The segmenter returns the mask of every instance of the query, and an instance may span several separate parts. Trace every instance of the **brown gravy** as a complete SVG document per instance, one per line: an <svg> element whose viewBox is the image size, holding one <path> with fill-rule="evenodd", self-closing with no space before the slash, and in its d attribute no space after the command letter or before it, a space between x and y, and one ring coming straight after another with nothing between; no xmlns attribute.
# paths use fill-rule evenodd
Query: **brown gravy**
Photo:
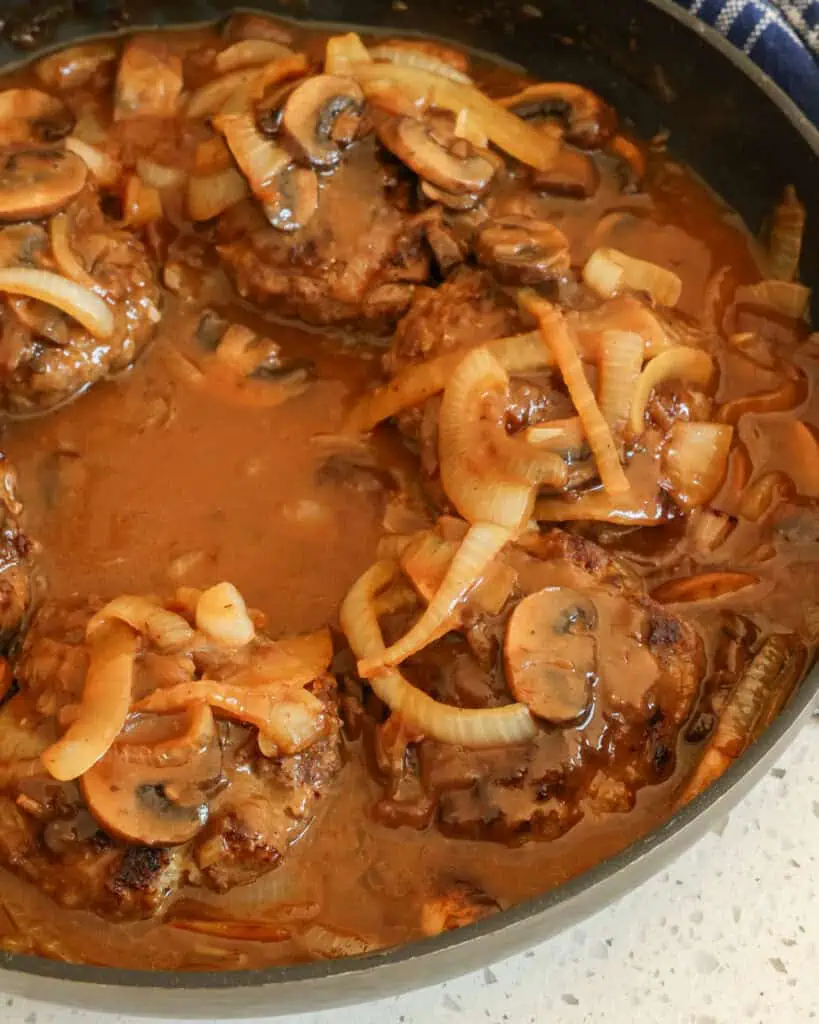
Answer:
<svg viewBox="0 0 819 1024"><path fill-rule="evenodd" d="M384 496L323 481L318 473L323 457L313 437L337 431L355 399L381 381L379 346L345 334L316 330L249 309L224 289L212 306L225 315L265 329L287 356L315 361L315 380L304 394L273 408L237 404L180 380L168 370L167 352L179 347L189 309L169 307L155 340L133 367L48 416L4 423L1 447L18 470L27 530L41 546L40 561L50 597L168 592L180 583L201 587L223 578L234 582L252 605L264 611L272 636L336 623L338 606L352 582L376 558ZM700 748L682 740L675 775L664 785L643 789L633 812L582 822L559 840L515 846L443 837L437 829L386 828L371 815L379 790L367 767L360 742L347 742L345 766L312 827L280 869L251 885L219 897L196 890L189 898L239 916L260 917L274 904L319 903L323 923L386 947L418 938L421 906L429 890L448 880L466 879L506 907L543 893L622 848L669 817L677 781L687 773ZM543 198L542 210L570 239L574 263L581 264L600 241L673 269L684 281L679 310L700 319L710 301L721 316L725 305L709 284L720 267L728 267L731 287L761 278L759 245L721 201L668 156L654 153L641 193L623 194L612 159L596 155L603 182L591 201ZM158 921L114 925L85 912L62 909L6 871L0 871L0 941L53 957L120 967L211 969L288 963L307 955L286 943L240 942L182 932ZM737 566L758 543L772 544L770 557L754 565L761 583L718 604L810 638L803 610L819 599L816 551L799 535L791 543L744 522L732 542ZM697 567L695 555L674 555L675 531L663 528L654 538L636 537L619 552L646 578L649 589ZM739 432L756 474L773 467L790 472L787 425L795 413L747 418ZM801 325L783 320L780 337L808 378L810 394L797 413L803 422L819 428L819 411L812 393L815 354ZM765 371L746 361L722 375L721 400L766 389ZM389 427L380 438L383 460L402 474L412 473L413 458ZM813 508L819 486L807 470L793 501L795 511ZM178 36L176 45L205 53L217 37L205 32ZM712 609L702 604L685 612L707 632ZM305 35L300 42L319 50L323 38ZM27 80L21 71L4 83ZM791 569L802 560L796 584Z"/></svg>

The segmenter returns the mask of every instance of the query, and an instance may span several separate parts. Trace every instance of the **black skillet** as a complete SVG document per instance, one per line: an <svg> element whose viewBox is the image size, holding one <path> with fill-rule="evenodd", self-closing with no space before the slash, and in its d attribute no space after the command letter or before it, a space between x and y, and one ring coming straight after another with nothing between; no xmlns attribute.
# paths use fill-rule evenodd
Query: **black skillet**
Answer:
<svg viewBox="0 0 819 1024"><path fill-rule="evenodd" d="M282 16L439 36L507 58L540 78L577 81L597 91L645 138L668 128L673 154L693 167L757 230L786 183L793 183L809 214L801 276L808 285L819 286L819 133L756 67L715 33L667 0L546 0L520 3L501 0L297 0L262 2L256 8ZM147 972L65 964L27 956L0 953L0 990L31 995L65 1005L138 1015L212 1019L321 1009L391 995L478 968L533 945L597 910L646 879L719 820L767 769L809 714L819 688L819 669L814 669L774 724L719 781L658 830L560 888L463 929L361 958L241 972ZM234 6L220 0L135 0L126 4L97 0L5 0L0 11L0 65L21 59L21 47L48 46L119 28L201 22L224 17Z"/></svg>

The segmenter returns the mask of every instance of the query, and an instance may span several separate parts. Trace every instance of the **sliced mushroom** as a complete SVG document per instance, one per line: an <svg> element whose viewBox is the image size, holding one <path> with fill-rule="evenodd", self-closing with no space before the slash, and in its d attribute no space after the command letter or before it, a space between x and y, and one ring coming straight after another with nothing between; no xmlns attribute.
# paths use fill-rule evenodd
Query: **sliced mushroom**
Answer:
<svg viewBox="0 0 819 1024"><path fill-rule="evenodd" d="M489 219L479 228L475 240L474 247L478 261L484 265L493 268L501 281L510 284L534 284L563 277L569 270L571 263L569 244L565 235L549 221L523 215Z"/></svg>
<svg viewBox="0 0 819 1024"><path fill-rule="evenodd" d="M49 241L48 232L38 224L18 224L0 229L0 267L19 266L35 266L39 255L48 249Z"/></svg>
<svg viewBox="0 0 819 1024"><path fill-rule="evenodd" d="M600 173L592 158L588 155L566 147L560 147L554 165L548 171L532 172L532 182L535 188L548 194L579 199L589 198L596 193L600 182Z"/></svg>
<svg viewBox="0 0 819 1024"><path fill-rule="evenodd" d="M75 154L55 149L6 151L0 155L0 219L10 221L22 220L49 215L61 209L81 191L86 181L87 171L85 163Z"/></svg>
<svg viewBox="0 0 819 1024"><path fill-rule="evenodd" d="M275 191L275 195L264 203L264 211L272 226L282 231L293 232L305 226L316 212L318 205L318 179L314 170L291 165L278 173L268 189L268 194Z"/></svg>
<svg viewBox="0 0 819 1024"><path fill-rule="evenodd" d="M11 89L0 92L0 145L27 144L51 144L63 138L70 133L74 125L73 115L62 101L36 89Z"/></svg>
<svg viewBox="0 0 819 1024"><path fill-rule="evenodd" d="M207 792L215 786L221 776L221 751L217 738L203 750L193 747L190 760L179 765L158 766L132 763L116 748L81 777L80 784L88 809L106 832L125 841L147 846L179 845L192 839L207 822L209 812Z"/></svg>
<svg viewBox="0 0 819 1024"><path fill-rule="evenodd" d="M470 193L460 194L454 194L438 187L426 181L421 181L421 190L425 196L433 202L440 204L448 209L459 212L471 211L480 201L480 195Z"/></svg>
<svg viewBox="0 0 819 1024"><path fill-rule="evenodd" d="M465 139L454 139L450 144L440 141L429 127L422 122L410 117L399 117L386 120L377 128L379 138L383 145L427 182L454 195L483 193L494 175L497 165L488 152L481 153Z"/></svg>
<svg viewBox="0 0 819 1024"><path fill-rule="evenodd" d="M509 619L504 646L504 660L507 683L514 697L539 717L555 723L570 722L582 716L588 707L591 693L591 683L596 671L596 641L594 633L597 622L596 608L591 600L574 590L561 587L547 587L523 599L517 606Z"/></svg>
<svg viewBox="0 0 819 1024"><path fill-rule="evenodd" d="M351 79L330 75L317 75L309 78L299 84L288 97L284 105L281 122L282 128L298 144L304 155L314 166L325 169L333 168L341 158L340 146L354 140L357 131L365 97L359 85Z"/></svg>
<svg viewBox="0 0 819 1024"><path fill-rule="evenodd" d="M610 138L616 127L616 114L601 98L591 91L573 83L549 82L526 87L515 95L499 100L500 105L526 119L540 117L559 116L565 120L567 128L566 139L583 148L598 148Z"/></svg>

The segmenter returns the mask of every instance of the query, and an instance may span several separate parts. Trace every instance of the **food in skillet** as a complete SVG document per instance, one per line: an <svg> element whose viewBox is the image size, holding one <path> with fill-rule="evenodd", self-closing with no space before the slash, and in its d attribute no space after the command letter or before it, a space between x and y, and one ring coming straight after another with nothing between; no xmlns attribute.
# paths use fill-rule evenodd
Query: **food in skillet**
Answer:
<svg viewBox="0 0 819 1024"><path fill-rule="evenodd" d="M11 76L0 94L0 389L6 414L0 620L6 651L0 724L0 934L6 947L96 963L201 969L348 956L461 926L559 883L644 833L715 779L776 715L803 675L817 637L819 460L807 289L796 281L805 214L791 189L776 208L763 246L662 150L630 139L604 101L576 84L526 82L436 42L309 33L253 16L235 16L222 28L87 42L47 56Z"/></svg>

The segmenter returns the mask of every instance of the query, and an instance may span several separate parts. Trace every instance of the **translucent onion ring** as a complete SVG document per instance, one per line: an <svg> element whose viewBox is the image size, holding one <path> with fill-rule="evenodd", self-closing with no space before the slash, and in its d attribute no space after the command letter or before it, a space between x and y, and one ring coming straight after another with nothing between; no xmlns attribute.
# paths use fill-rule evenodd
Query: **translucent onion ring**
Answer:
<svg viewBox="0 0 819 1024"><path fill-rule="evenodd" d="M713 358L706 351L683 346L675 346L652 359L643 370L637 383L629 419L629 428L635 436L643 432L645 412L652 390L660 384L668 380L679 380L702 386L708 385L714 370Z"/></svg>
<svg viewBox="0 0 819 1024"><path fill-rule="evenodd" d="M455 554L443 580L421 616L404 636L388 648L364 655L358 665L359 674L364 678L368 678L386 667L396 665L432 642L450 629L458 609L481 578L487 568L513 535L510 530L488 523L479 523L472 526Z"/></svg>
<svg viewBox="0 0 819 1024"><path fill-rule="evenodd" d="M421 733L440 742L477 748L524 743L532 739L538 731L535 721L526 707L520 704L488 709L464 709L440 703L409 683L396 668L384 668L372 675L369 681L374 692L392 711ZM384 645L374 606L378 593L392 583L400 570L395 562L381 561L369 568L352 587L341 605L340 622L353 652L360 659L378 659L384 652Z"/></svg>
<svg viewBox="0 0 819 1024"><path fill-rule="evenodd" d="M78 778L105 755L122 729L129 709L138 639L131 627L119 622L110 622L105 629L97 632L90 642L90 659L77 716L63 735L42 754L42 761L49 773L58 780L65 781Z"/></svg>
<svg viewBox="0 0 819 1024"><path fill-rule="evenodd" d="M100 340L107 340L113 335L115 328L114 317L109 307L102 299L87 288L54 272L25 267L0 268L0 291L22 295L44 302L57 308L81 324L94 337Z"/></svg>
<svg viewBox="0 0 819 1024"><path fill-rule="evenodd" d="M552 351L584 429L590 447L596 459L601 480L606 491L612 495L622 495L628 492L629 484L621 464L611 431L595 399L585 374L577 347L571 336L565 319L556 307L529 290L524 290L520 296L522 304L537 320L543 339Z"/></svg>

